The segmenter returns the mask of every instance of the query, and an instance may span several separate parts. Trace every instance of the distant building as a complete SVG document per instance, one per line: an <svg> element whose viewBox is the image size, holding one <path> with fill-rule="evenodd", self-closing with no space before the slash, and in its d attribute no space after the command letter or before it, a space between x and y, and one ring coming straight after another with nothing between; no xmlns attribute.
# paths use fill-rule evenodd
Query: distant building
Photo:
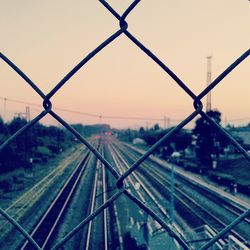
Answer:
<svg viewBox="0 0 250 250"><path fill-rule="evenodd" d="M143 139L139 138L135 138L135 140L134 138L132 143L135 145L146 145L146 143Z"/></svg>

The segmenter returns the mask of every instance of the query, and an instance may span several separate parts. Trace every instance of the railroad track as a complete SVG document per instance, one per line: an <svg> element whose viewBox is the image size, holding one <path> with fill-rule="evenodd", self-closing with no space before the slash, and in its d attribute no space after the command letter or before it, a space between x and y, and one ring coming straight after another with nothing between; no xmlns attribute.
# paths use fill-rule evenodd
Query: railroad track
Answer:
<svg viewBox="0 0 250 250"><path fill-rule="evenodd" d="M215 196L211 200L211 192L207 197L207 191L200 188L196 189L197 188L189 183L182 188L180 184L175 187L175 197L180 201L185 204L202 221L204 225L208 225L215 233L219 232L235 219L239 216L246 211L220 198ZM249 238L249 233L250 227L249 220L247 217L243 222L234 229L229 232L240 241L244 243L248 244ZM153 173L152 170L147 167L147 171L151 172L151 176L155 176L157 182L162 183L167 176L163 177L163 173L156 170ZM200 199L201 196L205 197L208 200ZM170 181L168 178L168 183L170 186ZM222 212L219 213L218 214L217 210ZM226 238L227 236L223 237Z"/></svg>
<svg viewBox="0 0 250 250"><path fill-rule="evenodd" d="M159 200L162 200L163 198L159 192L152 188L152 183L146 185L141 175L137 173L133 172L125 180L125 184L129 187L131 187L131 191L145 204L151 207L152 210L160 217L164 220L170 222L168 212L167 214L166 209ZM114 145L110 145L109 147L112 156L115 160L116 165L120 173L124 172L130 167L127 161ZM152 232L161 230L158 223L153 220L151 222L146 214L146 221L145 221ZM184 235L176 223L173 223L171 227L178 234L184 239ZM135 188L139 184L140 188Z"/></svg>
<svg viewBox="0 0 250 250"><path fill-rule="evenodd" d="M140 183L139 184L142 188L143 189L139 191L133 188L131 188L136 195L140 198L143 203L147 203L148 202L145 197L149 196L152 202L153 203L158 207L159 211L158 211L164 219L169 218L168 215L165 210L157 201L154 194L151 190L148 189L142 180L138 176L138 175L133 172L130 176L127 177L128 180L125 179L125 183L127 186L136 187L136 183ZM110 148L111 154L112 156L115 160L116 164L119 168L119 172L122 174L124 172L129 168L129 164L128 163L122 155L115 147L111 145Z"/></svg>
<svg viewBox="0 0 250 250"><path fill-rule="evenodd" d="M107 212L108 214L108 221L110 225L109 234L109 238L110 240L109 245L109 249L113 249L122 250L124 249L123 232L122 227L123 226L119 219L119 215L118 214L119 212L116 201L108 208ZM106 188L106 198L108 199L113 195L115 190L116 190L116 180L112 174L108 171L105 170ZM105 158L109 158L109 161L113 163L113 165L116 165L115 161L111 155L106 145L103 147L103 151ZM121 200L123 197L118 198Z"/></svg>
<svg viewBox="0 0 250 250"><path fill-rule="evenodd" d="M40 217L38 222L36 222L34 227L29 233L39 246L43 249L50 249L53 245L55 241L59 240L58 231L60 235L61 227L65 223L70 225L69 218L64 221L66 213L71 205L71 199L79 199L74 196L78 188L80 181L82 185L86 185L85 189L90 191L86 195L85 202L81 204L82 200L76 203L79 211L77 213L82 210L83 212L80 220L83 220L87 216L92 213L100 206L108 200L109 196L109 189L112 184L106 182L111 182L110 173L107 173L105 167L100 161L95 159L93 155L88 151L80 162L65 182L56 196L49 206L45 213ZM103 249L101 250L116 249L123 250L123 242L120 230L116 230L115 235L111 233L113 227L119 228L119 220L117 214L117 209L115 205L107 209L106 209L92 220L79 232L81 234L78 249ZM51 186L48 184L53 182L56 175L56 170L34 187L28 194L33 194L37 199L41 198L39 191L42 193L50 192L49 187ZM25 211L21 204L27 205L29 201L25 195L24 199L20 199L19 207L12 207L13 211L13 214L18 213L22 210ZM24 250L33 248L32 244L26 240L21 243L15 242L17 249ZM91 161L97 164L89 164L90 160L90 154L92 158ZM69 246L73 249L76 248L73 244ZM74 223L67 228L75 227ZM87 199L89 194L91 194L91 198ZM84 175L84 180L80 179ZM90 182L94 185L89 186ZM114 244L116 247L112 248ZM47 183L45 186L42 184Z"/></svg>
<svg viewBox="0 0 250 250"><path fill-rule="evenodd" d="M244 205L239 202L237 203L224 197L216 192L216 191L208 189L198 183L196 183L184 175L179 173L178 170L175 173L178 177L180 179L190 187L194 188L197 190L212 201L219 203L221 207L222 206L226 208L233 214L237 215L238 216L243 213L246 209L250 208L250 205L245 203ZM148 160L153 164L158 166L163 172L167 171L169 174L170 170L170 164L166 165L166 163L162 164L151 159ZM141 156L142 154L143 153L139 152L141 150L135 150L134 147L132 148L125 144L125 152L131 151L138 156ZM245 217L245 222L246 220L249 224L250 223L250 219ZM124 148L124 144L120 146Z"/></svg>
<svg viewBox="0 0 250 250"><path fill-rule="evenodd" d="M11 217L20 222L22 219L28 212L36 203L51 187L64 172L67 167L74 161L79 161L79 157L82 156L84 148L82 146L79 151L74 153L69 157L65 160L62 163L46 176L21 196L18 198L8 207L5 210ZM13 226L8 222L5 219L1 218L0 231L0 241L8 234L13 230Z"/></svg>
<svg viewBox="0 0 250 250"><path fill-rule="evenodd" d="M36 226L30 234L40 247L44 249L48 249L48 242L52 239L54 231L60 222L60 220L66 208L83 173L88 163L89 159L89 152L84 157L82 161L81 161L67 180L56 197L53 202L42 217ZM24 250L32 249L32 245L26 240L19 249Z"/></svg>
<svg viewBox="0 0 250 250"><path fill-rule="evenodd" d="M217 197L206 190L199 187L197 193L194 195L190 195L190 192L187 192L187 186L190 191L190 185L193 192L194 192L195 188L193 184L185 180L186 184L183 188L183 183L179 182L175 189L175 196L176 200L180 202L190 211L195 214L199 222L210 227L216 234L220 231L230 223L230 221L223 221L217 217L219 216L214 214L203 204L205 203L200 203L199 198L200 194L204 195L211 202L213 202L226 211L232 214L231 220L235 219L238 216L245 211L241 206L232 204L225 200L220 197ZM162 190L166 189L168 193L171 191L169 187L170 183L169 173L167 174L163 172L170 169L160 167L165 171L160 171L158 167L153 170L146 164L142 164L143 168L139 168L138 171L148 178L151 182L156 184ZM245 230L244 232L238 233L234 228L230 233L243 243L248 244L248 240L247 236L249 231ZM136 160L136 157L129 152L123 148L124 149L120 151L124 154L124 158L129 159L130 157L130 164ZM241 222L245 227L249 227L249 219L247 219L243 222ZM190 224L195 223L192 218L189 223ZM185 217L190 218L186 214ZM122 147L120 144L118 148ZM181 190L185 188L185 191Z"/></svg>
<svg viewBox="0 0 250 250"><path fill-rule="evenodd" d="M99 247L100 250L103 249L107 250L107 220L106 222L107 217L103 215L107 213L103 212L97 216L92 220L88 223L86 235L86 240L84 237L83 243L81 247L81 249L91 250L92 249L96 249ZM103 189L106 184L102 180L102 164L98 161L97 161L95 174L93 184L92 191L89 214L92 214L104 201L104 196Z"/></svg>
<svg viewBox="0 0 250 250"><path fill-rule="evenodd" d="M98 215L92 220L88 224L84 230L83 228L83 235L81 244L79 249L92 250L98 249L102 250L115 249L119 250L123 250L123 246L122 237L119 229L115 231L111 231L114 227L119 228L119 220L117 214L117 208L113 203L108 209L104 209L103 212ZM110 197L109 192L111 186L110 181L110 173L106 169L104 165L97 159L96 165L95 172L93 180L92 190L89 209L88 214L92 214L96 209L106 202L109 197ZM100 153L104 154L103 146L100 146Z"/></svg>
<svg viewBox="0 0 250 250"><path fill-rule="evenodd" d="M171 192L170 185L169 168L154 163L150 159L150 164L147 162L142 163L137 170L131 173L124 181L127 188L145 204L151 208L159 217L168 222L171 227L184 239L188 239L186 232L181 229L180 216L185 217L186 223L192 228L197 228L203 226L210 229L215 234L221 230L228 224L211 210L211 212L203 201L207 200L211 203L220 203L221 208L232 214L232 219L239 215L245 210L240 206L235 206L226 200L221 200L213 197L212 193L190 183L184 178L176 176L175 197L175 207L178 214L175 221L171 224L171 219L168 212L170 194ZM74 221L78 223L92 213L110 198L116 190L116 180L100 161L98 160L88 151L62 187L51 204L44 214L40 217L39 221L30 233L30 234L40 247L44 249L49 249L58 238L58 233L63 223L69 224L70 215L66 221L66 212L71 205L73 199L76 200L75 205L82 213ZM141 210L134 203L129 205L129 199L126 200L126 196L122 196L79 231L74 241L80 241L75 245L69 245L70 249L103 250L115 249L120 250L126 249L125 235L130 229L124 222L128 223L140 220L150 228L151 232L159 232L163 231L158 224ZM138 157L138 154L119 143L111 141L98 145L99 150L112 164L120 174L124 173ZM9 212L13 211L13 216L27 212L27 203L32 203L33 199L37 200L43 193L46 194L51 183L55 182L58 172L55 170L42 180L30 190L27 197L16 201L9 209ZM76 194L79 186L87 191L84 202L78 199ZM243 234L235 230L229 233L238 240L242 242L247 241ZM32 244L25 240L17 248L22 250L33 249ZM216 243L222 247L225 246L227 239L225 238ZM249 220L247 219L243 222L249 225ZM28 196L29 196L34 195L29 202ZM71 230L69 227L63 231ZM204 200L201 200L201 194ZM75 217L76 211L73 211Z"/></svg>

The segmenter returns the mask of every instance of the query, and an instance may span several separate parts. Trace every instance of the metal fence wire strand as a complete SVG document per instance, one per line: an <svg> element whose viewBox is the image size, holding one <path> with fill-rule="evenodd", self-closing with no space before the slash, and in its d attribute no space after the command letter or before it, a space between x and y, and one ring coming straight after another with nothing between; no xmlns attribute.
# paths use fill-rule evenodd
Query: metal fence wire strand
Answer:
<svg viewBox="0 0 250 250"><path fill-rule="evenodd" d="M208 122L220 133L224 135L241 154L250 162L250 156L248 152L230 135L218 124L211 119L203 110L203 106L201 100L213 89L234 69L250 55L250 48L237 59L226 69L208 86L198 95L195 95L189 87L166 65L143 44L134 36L128 30L128 24L126 20L127 17L141 0L134 0L121 16L104 0L98 0L119 22L119 29L97 47L78 63L47 95L43 93L33 81L24 73L13 62L0 52L0 58L14 70L42 99L44 110L32 120L11 136L4 142L0 146L0 151L10 144L20 135L32 127L44 117L49 114L68 130L98 158L116 179L116 193L92 213L81 222L52 248L54 250L60 248L82 228L107 208L111 206L114 201L118 199L121 195L125 195L159 223L166 231L173 238L185 249L191 249L187 242L177 231L172 225L167 222L162 220L149 206L145 204L131 193L128 188L124 186L124 180L133 172L160 146L165 142L168 142L173 134L177 132L199 115L203 117ZM122 34L123 34L134 44L139 48L159 66L165 73L171 77L178 86L182 89L193 99L194 105L194 111L186 118L166 134L147 151L144 155L131 165L129 169L120 175L110 163L81 135L61 117L57 113L53 111L53 107L50 100L70 79L76 73L97 54ZM221 231L201 248L202 250L208 248L231 230L235 226L246 218L250 213L249 209L241 215ZM35 249L41 249L34 240L21 225L10 216L4 210L0 208L0 214L10 223L33 245Z"/></svg>

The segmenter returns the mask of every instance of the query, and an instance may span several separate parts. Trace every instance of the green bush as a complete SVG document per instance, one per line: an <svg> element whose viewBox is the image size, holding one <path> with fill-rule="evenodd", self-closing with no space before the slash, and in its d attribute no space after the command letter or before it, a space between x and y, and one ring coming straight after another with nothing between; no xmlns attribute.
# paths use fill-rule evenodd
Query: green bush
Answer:
<svg viewBox="0 0 250 250"><path fill-rule="evenodd" d="M51 157L52 153L50 149L48 147L44 146L38 146L35 154L36 154L37 157L42 157L40 158L44 157L48 157L47 158Z"/></svg>

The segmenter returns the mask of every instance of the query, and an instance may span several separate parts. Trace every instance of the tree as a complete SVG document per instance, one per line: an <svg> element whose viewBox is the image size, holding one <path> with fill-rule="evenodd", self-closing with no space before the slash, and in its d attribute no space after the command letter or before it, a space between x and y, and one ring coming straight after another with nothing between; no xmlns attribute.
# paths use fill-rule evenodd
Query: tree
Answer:
<svg viewBox="0 0 250 250"><path fill-rule="evenodd" d="M0 144L2 144L6 138L7 128L2 118L1 117L0 115Z"/></svg>
<svg viewBox="0 0 250 250"><path fill-rule="evenodd" d="M19 117L15 117L8 125L9 130L10 134L13 134L23 127L27 124L27 121L24 119Z"/></svg>
<svg viewBox="0 0 250 250"><path fill-rule="evenodd" d="M155 124L153 127L154 132L155 131L159 131L160 129L160 128L159 124Z"/></svg>
<svg viewBox="0 0 250 250"><path fill-rule="evenodd" d="M183 151L183 153L185 149L191 144L192 140L192 135L189 133L182 130L181 130L174 136L175 148L178 151Z"/></svg>
<svg viewBox="0 0 250 250"><path fill-rule="evenodd" d="M14 170L17 168L23 167L26 168L31 166L31 159L34 159L33 163L45 162L68 147L68 145L73 143L67 135L65 129L60 128L53 126L48 127L43 125L37 122L36 124L20 134L9 144L0 151L0 173ZM16 117L10 122L6 124L3 121L0 116L0 143L2 143L8 138L16 132L27 124L26 120L20 117Z"/></svg>
<svg viewBox="0 0 250 250"><path fill-rule="evenodd" d="M33 138L30 138L31 134L30 131L26 130L25 132L16 137L14 143L11 143L9 146L13 148L13 149L16 153L16 157L20 159L22 161L26 161L29 157L29 153L31 150L33 146ZM12 135L27 124L27 122L25 119L18 117L16 117L9 123L8 128L10 135Z"/></svg>
<svg viewBox="0 0 250 250"><path fill-rule="evenodd" d="M196 153L198 160L199 158L200 163L207 167L212 167L212 157L214 156L218 157L221 147L219 146L224 146L226 143L226 141L219 131L206 120L202 117L197 120L196 121L196 125L194 129L193 130L193 134L196 135L197 139L196 144ZM217 123L220 124L221 120L221 114L218 110L212 110L207 112L207 115Z"/></svg>
<svg viewBox="0 0 250 250"><path fill-rule="evenodd" d="M142 139L143 138L145 134L145 130L144 127L140 127L139 131L139 135Z"/></svg>
<svg viewBox="0 0 250 250"><path fill-rule="evenodd" d="M0 132L1 134L5 133L6 127L3 120L1 116L0 117Z"/></svg>

